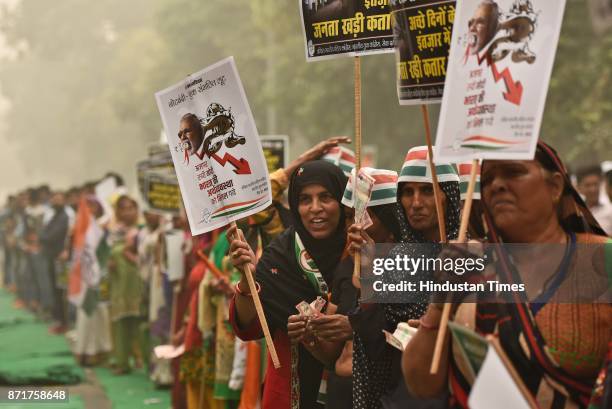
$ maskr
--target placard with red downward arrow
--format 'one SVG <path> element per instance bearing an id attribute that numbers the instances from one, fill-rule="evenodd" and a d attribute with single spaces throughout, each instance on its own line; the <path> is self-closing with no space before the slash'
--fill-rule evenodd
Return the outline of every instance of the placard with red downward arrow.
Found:
<path id="1" fill-rule="evenodd" d="M 167 137 L 191 229 L 193 235 L 201 234 L 226 225 L 235 220 L 246 217 L 264 209 L 271 204 L 271 192 L 267 169 L 259 137 L 247 99 L 232 56 L 192 75 L 175 85 L 156 93 L 156 99 Z"/>
<path id="2" fill-rule="evenodd" d="M 544 0 L 464 0 L 457 3 L 434 155 L 437 161 L 459 162 L 474 159 L 533 159 L 541 126 L 542 117 L 565 7 L 565 0 L 554 1 Z"/>

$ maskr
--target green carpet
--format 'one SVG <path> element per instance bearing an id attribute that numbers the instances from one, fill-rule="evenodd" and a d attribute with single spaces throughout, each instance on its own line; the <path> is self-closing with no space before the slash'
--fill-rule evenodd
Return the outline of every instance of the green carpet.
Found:
<path id="1" fill-rule="evenodd" d="M 33 315 L 25 310 L 18 310 L 13 308 L 14 297 L 0 288 L 0 385 L 51 385 L 76 384 L 82 381 L 84 377 L 83 371 L 75 362 L 64 336 L 50 336 L 47 331 L 47 324 L 37 321 Z"/>
<path id="2" fill-rule="evenodd" d="M 152 409 L 158 408 L 163 409 L 170 408 L 171 404 L 170 391 L 166 389 L 156 389 L 143 370 L 137 370 L 127 375 L 116 376 L 112 374 L 110 370 L 105 368 L 95 368 L 95 373 L 98 381 L 104 389 L 108 398 L 112 401 L 113 409 L 137 409 L 141 408 Z"/>

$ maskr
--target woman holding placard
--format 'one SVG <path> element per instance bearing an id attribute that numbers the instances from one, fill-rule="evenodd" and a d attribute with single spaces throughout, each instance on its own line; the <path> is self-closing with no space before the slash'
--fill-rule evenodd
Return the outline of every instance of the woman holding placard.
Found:
<path id="1" fill-rule="evenodd" d="M 307 329 L 308 314 L 317 315 L 319 306 L 311 304 L 319 297 L 326 298 L 333 279 L 333 273 L 340 260 L 346 241 L 344 210 L 340 202 L 347 179 L 339 167 L 321 160 L 304 163 L 292 173 L 289 186 L 289 204 L 296 225 L 286 230 L 267 246 L 258 262 L 240 231 L 233 229 L 228 230 L 228 237 L 233 237 L 230 249 L 231 262 L 242 271 L 248 263 L 256 270 L 255 277 L 263 306 L 279 357 L 281 368 L 275 370 L 270 362 L 268 366 L 262 403 L 263 408 L 289 408 L 296 403 L 305 408 L 321 407 L 317 402 L 324 362 L 331 364 L 337 357 L 329 353 L 329 345 L 316 339 Z M 236 288 L 236 295 L 230 306 L 230 319 L 238 336 L 244 340 L 262 338 L 262 331 L 256 316 L 255 307 L 244 276 Z"/>
<path id="2" fill-rule="evenodd" d="M 564 166 L 554 150 L 540 141 L 533 161 L 485 161 L 482 166 L 481 189 L 489 233 L 489 242 L 497 243 L 557 244 L 565 249 L 557 255 L 543 254 L 525 259 L 515 252 L 511 260 L 504 251 L 496 252 L 498 260 L 490 269 L 501 282 L 530 284 L 526 279 L 529 273 L 539 281 L 540 294 L 528 303 L 518 296 L 505 303 L 463 303 L 456 309 L 455 322 L 471 328 L 480 334 L 493 334 L 499 342 L 503 355 L 507 355 L 506 367 L 513 367 L 515 383 L 531 406 L 563 408 L 587 406 L 599 371 L 604 362 L 612 335 L 612 308 L 604 293 L 609 289 L 605 267 L 607 238 L 572 185 Z M 474 371 L 469 371 L 457 345 L 453 340 L 452 349 L 447 339 L 438 374 L 429 373 L 441 312 L 440 305 L 431 304 L 418 324 L 419 330 L 404 352 L 403 369 L 408 388 L 418 396 L 434 396 L 442 393 L 450 384 L 453 407 L 465 407 L 478 405 L 469 394 L 475 380 Z M 586 283 L 592 293 L 599 291 L 605 299 L 576 302 L 580 294 L 571 295 L 578 282 L 583 290 Z M 586 243 L 592 249 L 601 249 L 585 256 Z"/>

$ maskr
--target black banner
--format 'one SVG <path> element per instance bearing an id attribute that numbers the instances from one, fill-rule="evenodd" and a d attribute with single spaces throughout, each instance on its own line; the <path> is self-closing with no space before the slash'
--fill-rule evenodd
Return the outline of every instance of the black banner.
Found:
<path id="1" fill-rule="evenodd" d="M 443 94 L 449 51 L 452 35 L 456 0 L 390 0 L 393 22 L 393 28 L 396 47 L 397 73 L 397 85 L 400 104 L 405 105 L 440 102 Z"/>
<path id="2" fill-rule="evenodd" d="M 304 29 L 307 61 L 312 61 L 339 56 L 352 56 L 388 52 L 393 52 L 393 35 L 389 5 L 389 0 L 299 0 Z"/>

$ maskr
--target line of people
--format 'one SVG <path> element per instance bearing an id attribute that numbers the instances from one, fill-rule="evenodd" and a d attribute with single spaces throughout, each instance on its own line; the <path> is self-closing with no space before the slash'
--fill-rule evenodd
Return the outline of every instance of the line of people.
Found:
<path id="1" fill-rule="evenodd" d="M 473 377 L 463 372 L 465 365 L 447 336 L 439 370 L 434 376 L 429 371 L 441 317 L 441 305 L 431 301 L 427 292 L 411 302 L 368 303 L 360 300 L 360 283 L 353 278 L 353 256 L 370 243 L 388 243 L 391 256 L 435 256 L 440 242 L 457 240 L 464 196 L 457 165 L 436 163 L 446 237 L 441 237 L 426 147 L 411 148 L 400 171 L 365 168 L 375 182 L 367 211 L 371 223 L 366 227 L 354 223 L 354 197 L 347 174 L 324 154 L 350 139 L 336 136 L 315 145 L 286 167 L 270 174 L 273 206 L 238 223 L 238 229 L 221 229 L 192 238 L 183 212 L 170 217 L 139 209 L 138 202 L 129 196 L 118 175 L 106 175 L 114 179 L 115 193 L 103 198 L 95 195 L 96 183 L 51 194 L 45 186 L 13 196 L 1 213 L 4 286 L 17 294 L 16 306 L 29 308 L 55 324 L 49 330 L 60 334 L 72 327 L 76 356 L 83 365 L 111 365 L 117 376 L 144 365 L 155 385 L 172 387 L 173 408 L 422 408 L 466 408 Z M 539 263 L 551 296 L 543 302 L 504 304 L 467 299 L 453 305 L 452 318 L 479 333 L 496 335 L 529 390 L 541 407 L 604 407 L 611 402 L 609 373 L 612 335 L 611 304 L 562 304 L 556 299 L 564 280 L 546 280 L 563 273 L 566 278 L 579 270 L 574 259 L 559 271 L 553 259 Z M 587 199 L 580 197 L 556 151 L 540 142 L 534 161 L 485 161 L 481 168 L 480 199 L 474 204 L 469 237 L 488 243 L 608 243 L 601 210 L 601 225 L 588 207 L 603 206 L 588 187 L 590 172 L 579 172 L 578 187 Z M 276 370 L 270 360 L 244 271 L 247 265 L 255 272 L 256 285 L 281 364 Z M 401 322 L 416 328 L 416 334 L 403 352 L 385 342 L 384 330 L 392 333 Z M 310 303 L 321 296 L 326 302 L 321 314 L 307 316 L 295 308 L 303 301 Z M 185 352 L 171 360 L 156 358 L 153 348 L 169 343 Z M 518 279 L 505 265 L 494 264 L 487 271 L 503 280 Z M 533 264 L 533 260 L 517 260 L 518 277 Z M 415 243 L 429 244 L 430 254 L 415 253 Z M 428 278 L 425 271 L 416 273 L 415 278 Z"/>
<path id="2" fill-rule="evenodd" d="M 459 179 L 454 165 L 436 163 L 444 218 L 446 237 L 440 237 L 433 182 L 427 166 L 425 147 L 410 149 L 399 175 L 389 171 L 369 169 L 377 184 L 367 211 L 373 223 L 368 228 L 351 223 L 350 210 L 344 201 L 346 178 L 339 169 L 321 160 L 306 163 L 290 175 L 289 205 L 294 223 L 258 255 L 237 230 L 229 230 L 231 261 L 243 274 L 230 305 L 230 321 L 240 339 L 260 339 L 263 335 L 244 273 L 247 266 L 256 273 L 257 288 L 282 366 L 275 370 L 268 361 L 262 408 L 401 408 L 467 408 L 470 389 L 475 379 L 465 371 L 466 361 L 447 336 L 443 345 L 440 368 L 433 376 L 430 371 L 443 308 L 424 292 L 409 302 L 368 303 L 358 300 L 359 284 L 352 281 L 353 268 L 351 255 L 374 243 L 395 243 L 389 256 L 406 255 L 412 258 L 435 256 L 441 241 L 457 241 L 462 201 Z M 563 295 L 576 279 L 598 281 L 602 294 L 610 294 L 605 258 L 600 255 L 581 261 L 572 250 L 562 263 L 550 256 L 538 260 L 535 271 L 533 259 L 528 259 L 488 265 L 487 275 L 508 282 L 520 281 L 526 272 L 539 272 L 545 297 L 531 303 L 520 300 L 504 304 L 494 298 L 482 300 L 465 299 L 453 304 L 453 319 L 480 334 L 490 334 L 497 338 L 539 407 L 608 407 L 611 403 L 610 356 L 612 349 L 612 308 L 608 300 L 600 303 L 569 304 Z M 607 235 L 571 182 L 563 162 L 549 145 L 539 143 L 534 161 L 484 161 L 482 168 L 479 205 L 473 210 L 479 217 L 471 218 L 470 237 L 489 243 L 558 243 L 572 249 L 578 244 L 609 244 Z M 403 352 L 386 343 L 383 331 L 393 332 L 404 321 L 417 330 Z M 319 296 L 329 300 L 323 314 L 311 316 L 295 310 L 300 301 L 312 302 Z M 593 265 L 594 277 L 580 277 L 584 265 Z M 431 272 L 417 271 L 414 279 L 426 279 Z M 391 282 L 399 282 L 389 271 Z M 413 244 L 431 244 L 420 248 Z M 389 201 L 377 201 L 388 196 Z"/>

